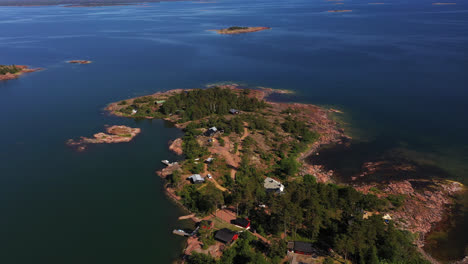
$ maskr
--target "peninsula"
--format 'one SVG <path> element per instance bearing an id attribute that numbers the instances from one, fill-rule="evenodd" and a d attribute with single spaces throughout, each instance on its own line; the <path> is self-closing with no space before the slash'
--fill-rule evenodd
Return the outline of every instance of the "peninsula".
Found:
<path id="1" fill-rule="evenodd" d="M 187 263 L 232 263 L 239 259 L 254 263 L 280 263 L 291 258 L 306 263 L 333 263 L 366 262 L 373 258 L 373 262 L 404 263 L 429 263 L 414 244 L 417 237 L 418 246 L 422 247 L 425 234 L 435 222 L 440 221 L 447 205 L 451 204 L 451 196 L 463 188 L 461 184 L 442 180 L 398 179 L 356 185 L 339 183 L 333 172 L 305 161 L 310 156 L 318 156 L 321 146 L 329 144 L 346 144 L 350 139 L 331 115 L 342 114 L 340 110 L 323 108 L 308 104 L 271 102 L 266 100 L 267 95 L 274 93 L 274 89 L 262 88 L 250 89 L 235 85 L 222 85 L 204 89 L 178 89 L 112 103 L 105 109 L 116 115 L 132 118 L 159 118 L 172 122 L 186 133 L 183 137 L 170 142 L 170 149 L 185 156 L 185 160 L 178 162 L 162 161 L 167 166 L 156 173 L 166 180 L 166 192 L 175 202 L 189 211 L 190 215 L 182 218 L 192 218 L 198 226 L 194 231 L 174 230 L 175 234 L 189 236 L 184 253 Z M 370 177 L 383 163 L 364 165 L 363 177 Z M 420 212 L 427 214 L 431 209 L 434 217 L 420 218 Z"/>
<path id="2" fill-rule="evenodd" d="M 27 67 L 29 66 L 19 65 L 0 65 L 0 81 L 15 79 L 22 75 L 22 74 L 27 73 L 33 72 L 41 70 L 42 69 L 38 68 L 32 69 Z"/>
<path id="3" fill-rule="evenodd" d="M 213 30 L 215 31 L 219 34 L 237 34 L 248 33 L 266 30 L 271 29 L 270 27 L 244 27 L 234 26 L 228 28 L 217 30 Z"/>

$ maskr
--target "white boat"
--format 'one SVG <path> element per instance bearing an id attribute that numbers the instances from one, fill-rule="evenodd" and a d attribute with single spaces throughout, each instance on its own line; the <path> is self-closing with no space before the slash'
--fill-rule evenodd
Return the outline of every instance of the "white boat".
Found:
<path id="1" fill-rule="evenodd" d="M 171 163 L 167 160 L 162 160 L 161 162 L 166 165 L 169 166 L 170 164 Z"/>

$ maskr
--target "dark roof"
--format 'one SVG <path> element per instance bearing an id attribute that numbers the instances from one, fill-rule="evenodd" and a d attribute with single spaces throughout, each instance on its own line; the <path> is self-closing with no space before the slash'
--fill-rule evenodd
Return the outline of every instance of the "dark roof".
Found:
<path id="1" fill-rule="evenodd" d="M 311 243 L 302 242 L 298 241 L 294 241 L 294 251 L 298 251 L 306 253 L 313 253 L 313 248 Z"/>
<path id="2" fill-rule="evenodd" d="M 215 236 L 215 240 L 216 239 L 222 242 L 227 243 L 231 242 L 234 237 L 236 234 L 237 233 L 229 229 L 225 228 L 222 229 L 216 232 Z"/>
<path id="3" fill-rule="evenodd" d="M 237 218 L 234 220 L 232 220 L 232 222 L 235 226 L 236 225 L 244 227 L 247 227 L 249 225 L 250 221 L 248 219 L 244 218 Z"/>

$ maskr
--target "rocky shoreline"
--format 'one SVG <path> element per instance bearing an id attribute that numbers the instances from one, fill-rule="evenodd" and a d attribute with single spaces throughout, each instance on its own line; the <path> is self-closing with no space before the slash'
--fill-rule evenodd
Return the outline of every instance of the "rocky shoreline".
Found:
<path id="1" fill-rule="evenodd" d="M 431 169 L 410 160 L 393 156 L 389 154 L 363 163 L 360 171 L 353 174 L 343 175 L 347 170 L 342 168 L 334 170 L 330 169 L 331 164 L 323 163 L 327 159 L 314 161 L 311 157 L 315 156 L 320 157 L 324 155 L 331 156 L 339 155 L 338 151 L 344 151 L 352 146 L 351 142 L 344 142 L 332 143 L 338 150 L 324 154 L 326 150 L 318 148 L 316 152 L 311 151 L 306 163 L 312 169 L 307 172 L 315 174 L 318 181 L 343 183 L 351 186 L 362 193 L 375 195 L 380 198 L 386 198 L 395 203 L 392 209 L 383 213 L 388 214 L 400 229 L 406 230 L 416 235 L 416 244 L 431 263 L 438 263 L 438 261 L 430 257 L 428 253 L 423 251 L 428 236 L 438 224 L 452 214 L 451 209 L 455 202 L 455 196 L 460 194 L 467 189 L 463 184 L 443 178 L 448 176 L 437 170 L 430 174 Z M 353 152 L 334 159 L 347 159 Z"/>
<path id="2" fill-rule="evenodd" d="M 92 138 L 81 137 L 77 140 L 70 139 L 65 143 L 69 146 L 76 147 L 80 151 L 84 151 L 88 144 L 103 144 L 118 143 L 129 142 L 141 132 L 141 128 L 133 128 L 121 125 L 116 125 L 105 128 L 107 133 L 101 132 L 94 134 Z"/>
<path id="3" fill-rule="evenodd" d="M 453 196 L 463 190 L 463 185 L 457 182 L 444 180 L 408 179 L 410 180 L 385 182 L 380 184 L 374 184 L 358 185 L 354 188 L 364 193 L 372 193 L 379 197 L 390 197 L 388 196 L 402 197 L 404 200 L 400 207 L 391 212 L 393 219 L 398 222 L 399 227 L 419 235 L 417 242 L 419 247 L 423 247 L 426 235 L 431 231 L 435 224 L 443 220 L 444 216 L 449 213 L 448 206 L 453 204 Z"/>
<path id="4" fill-rule="evenodd" d="M 16 65 L 14 66 L 20 69 L 20 71 L 16 73 L 12 73 L 0 74 L 0 81 L 4 81 L 9 80 L 16 79 L 25 73 L 29 73 L 39 71 L 44 69 L 40 68 L 29 68 L 28 66 L 22 65 Z"/>

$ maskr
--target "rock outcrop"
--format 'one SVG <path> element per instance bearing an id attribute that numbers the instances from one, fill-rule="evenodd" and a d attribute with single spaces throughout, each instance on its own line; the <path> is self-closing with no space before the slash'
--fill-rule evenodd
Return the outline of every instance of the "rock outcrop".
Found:
<path id="1" fill-rule="evenodd" d="M 183 142 L 181 138 L 178 138 L 173 141 L 169 142 L 169 149 L 178 155 L 182 155 L 183 153 L 182 146 L 182 142 Z"/>
<path id="2" fill-rule="evenodd" d="M 66 62 L 69 62 L 67 63 L 74 64 L 89 64 L 93 62 L 89 60 L 71 60 Z"/>
<path id="3" fill-rule="evenodd" d="M 27 73 L 38 71 L 43 69 L 39 68 L 28 68 L 28 66 L 22 65 L 15 65 L 15 67 L 20 69 L 20 71 L 15 73 L 12 73 L 0 74 L 0 81 L 3 81 L 15 79 L 22 75 L 22 74 Z"/>
<path id="4" fill-rule="evenodd" d="M 214 30 L 219 34 L 237 34 L 248 33 L 266 30 L 271 29 L 270 27 L 231 27 L 226 29 Z"/>
<path id="5" fill-rule="evenodd" d="M 391 216 L 398 224 L 401 228 L 420 235 L 418 242 L 419 247 L 423 245 L 425 235 L 432 229 L 433 225 L 441 221 L 447 212 L 448 206 L 453 203 L 452 197 L 463 189 L 463 185 L 457 182 L 445 180 L 436 180 L 410 179 L 408 180 L 387 182 L 389 183 L 369 184 L 354 187 L 364 193 L 372 193 L 380 197 L 387 197 L 391 195 L 398 196 L 404 196 L 404 201 L 400 207 L 391 212 Z"/>
<path id="6" fill-rule="evenodd" d="M 133 128 L 121 125 L 121 126 L 116 125 L 105 128 L 107 133 L 101 132 L 94 134 L 92 138 L 82 137 L 78 140 L 71 139 L 67 141 L 67 145 L 77 147 L 81 151 L 86 149 L 86 144 L 116 143 L 129 142 L 137 135 L 141 132 L 141 128 Z"/>

